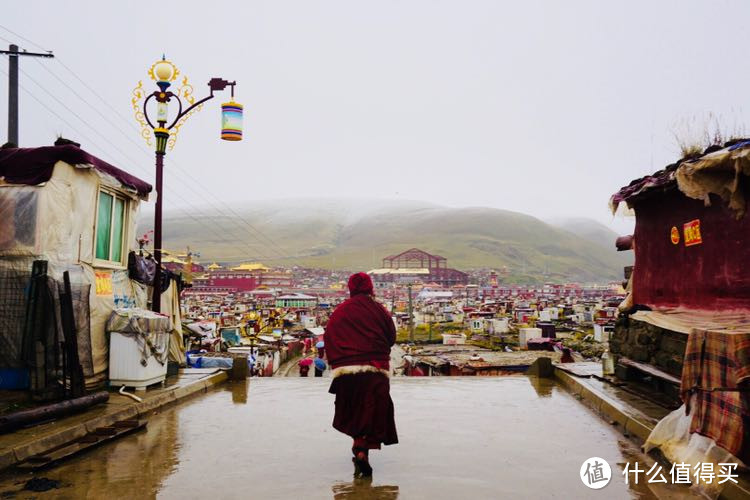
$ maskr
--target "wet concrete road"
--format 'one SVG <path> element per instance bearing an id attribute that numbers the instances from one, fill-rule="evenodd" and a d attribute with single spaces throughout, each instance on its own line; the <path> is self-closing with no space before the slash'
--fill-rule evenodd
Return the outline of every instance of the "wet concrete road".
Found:
<path id="1" fill-rule="evenodd" d="M 626 461 L 652 464 L 620 433 L 551 381 L 520 376 L 493 378 L 460 377 L 394 378 L 392 385 L 400 443 L 372 453 L 371 461 L 375 469 L 373 481 L 353 480 L 349 438 L 330 428 L 334 397 L 326 392 L 331 379 L 271 378 L 232 383 L 150 418 L 147 429 L 36 474 L 61 481 L 62 487 L 45 493 L 19 492 L 31 475 L 6 476 L 0 480 L 0 498 L 15 493 L 14 498 L 196 498 L 371 499 L 600 498 L 653 498 L 653 492 L 643 484 L 636 490 L 627 488 L 621 472 Z M 582 461 L 594 455 L 606 459 L 612 467 L 613 479 L 603 490 L 589 490 L 578 477 Z M 682 497 L 686 490 L 657 490 L 658 497 Z"/>

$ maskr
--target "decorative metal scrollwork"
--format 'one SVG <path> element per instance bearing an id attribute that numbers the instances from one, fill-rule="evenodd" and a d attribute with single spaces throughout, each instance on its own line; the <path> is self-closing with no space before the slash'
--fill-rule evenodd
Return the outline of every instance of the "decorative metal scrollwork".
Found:
<path id="1" fill-rule="evenodd" d="M 141 128 L 140 134 L 149 147 L 153 145 L 152 138 L 152 128 L 147 124 L 144 113 L 143 102 L 146 96 L 146 93 L 143 87 L 143 82 L 139 81 L 137 86 L 133 89 L 132 94 L 131 103 L 134 113 L 135 118 Z"/>

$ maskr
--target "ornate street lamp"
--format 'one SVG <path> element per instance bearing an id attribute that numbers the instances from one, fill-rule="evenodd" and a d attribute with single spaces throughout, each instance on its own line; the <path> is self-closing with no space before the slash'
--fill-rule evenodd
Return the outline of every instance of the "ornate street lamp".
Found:
<path id="1" fill-rule="evenodd" d="M 193 95 L 194 88 L 188 81 L 187 77 L 183 76 L 175 92 L 169 90 L 180 74 L 178 68 L 164 57 L 160 60 L 154 63 L 148 71 L 150 77 L 156 84 L 158 89 L 148 94 L 141 80 L 132 93 L 131 103 L 135 113 L 135 117 L 141 127 L 141 135 L 149 146 L 155 145 L 156 168 L 156 189 L 157 197 L 155 209 L 154 234 L 154 258 L 157 264 L 153 287 L 152 304 L 153 311 L 160 312 L 162 229 L 163 184 L 163 161 L 167 148 L 173 149 L 180 128 L 188 117 L 201 109 L 204 103 L 214 97 L 214 92 L 224 90 L 227 86 L 231 87 L 232 101 L 222 104 L 222 127 L 221 138 L 225 140 L 237 141 L 242 139 L 242 122 L 243 106 L 234 101 L 234 88 L 237 83 L 218 78 L 212 78 L 208 83 L 210 94 L 206 97 L 197 101 Z M 178 106 L 174 118 L 170 121 L 170 105 L 173 101 Z M 154 111 L 153 104 L 150 111 L 148 105 L 152 100 L 155 105 L 156 116 L 154 121 L 148 113 Z"/>

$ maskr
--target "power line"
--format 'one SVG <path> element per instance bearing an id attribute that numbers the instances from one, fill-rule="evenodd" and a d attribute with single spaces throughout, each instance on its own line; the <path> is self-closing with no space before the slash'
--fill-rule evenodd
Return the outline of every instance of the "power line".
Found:
<path id="1" fill-rule="evenodd" d="M 96 147 L 102 149 L 100 145 L 93 141 L 77 129 L 61 116 L 45 104 L 24 87 L 20 88 L 48 111 L 67 125 L 84 139 Z M 200 220 L 199 220 L 187 211 L 183 209 L 178 209 L 197 223 L 202 225 Z M 230 241 L 223 237 L 212 229 L 211 229 L 214 235 L 226 242 L 231 244 Z M 240 250 L 241 254 L 243 252 L 242 248 L 232 246 L 236 250 Z"/>
<path id="2" fill-rule="evenodd" d="M 4 26 L 0 25 L 0 29 L 1 28 L 11 34 L 35 46 L 43 51 L 48 52 L 52 52 L 47 49 L 15 32 Z"/>
<path id="3" fill-rule="evenodd" d="M 49 91 L 27 73 L 21 70 L 25 77 L 31 81 L 54 100 L 100 137 L 111 147 L 121 154 L 125 158 L 134 165 L 142 169 L 139 162 L 131 157 L 121 149 L 113 144 L 98 130 L 92 126 L 72 109 L 65 104 L 56 96 Z M 269 256 L 263 254 L 263 258 L 271 260 Z"/>
<path id="4" fill-rule="evenodd" d="M 129 126 L 138 133 L 138 127 L 129 119 L 127 119 L 115 108 L 84 80 L 78 76 L 78 74 L 71 69 L 59 58 L 56 58 L 57 62 L 81 84 L 95 96 L 108 108 Z"/>
<path id="5" fill-rule="evenodd" d="M 185 181 L 178 177 L 183 185 L 190 189 L 195 193 L 200 195 L 207 194 L 220 202 L 227 211 L 257 235 L 257 237 L 264 239 L 271 245 L 269 249 L 283 259 L 293 259 L 288 252 L 271 238 L 263 233 L 230 207 L 219 200 L 214 194 L 209 191 L 199 191 L 192 187 Z M 58 58 L 58 62 L 75 78 L 83 85 L 117 116 L 124 121 L 135 130 L 138 131 L 137 127 L 129 120 L 126 119 L 92 88 L 73 71 Z M 103 114 L 88 101 L 48 68 L 42 65 L 39 65 L 49 72 L 88 106 L 91 107 L 111 125 L 130 141 L 140 148 L 142 144 L 136 143 L 129 134 L 124 133 L 120 128 L 115 125 Z M 170 157 L 170 162 L 180 169 L 183 173 L 197 185 L 201 185 L 200 181 L 195 178 L 185 169 Z M 221 215 L 222 208 L 210 202 L 211 207 L 218 210 Z"/>
<path id="6" fill-rule="evenodd" d="M 286 250 L 281 247 L 278 243 L 251 224 L 243 217 L 227 205 L 222 202 L 212 193 L 208 191 L 208 195 L 215 198 L 220 203 L 237 219 L 249 229 L 256 234 L 258 238 L 266 240 L 270 245 L 269 249 L 283 259 L 293 259 Z M 126 119 L 116 110 L 92 88 L 63 62 L 58 59 L 62 67 L 67 71 L 111 110 L 122 120 L 129 124 L 133 129 L 137 130 L 137 127 L 130 121 Z M 115 125 L 104 115 L 99 110 L 93 106 L 69 85 L 47 68 L 42 66 L 80 99 L 93 109 L 118 131 L 130 139 L 128 135 L 123 133 L 121 129 Z M 42 50 L 47 51 L 44 47 L 17 33 L 4 26 L 0 25 L 0 28 L 37 47 Z M 196 179 L 186 170 L 181 167 L 177 162 L 172 160 L 173 164 L 183 171 L 184 175 L 200 186 L 200 182 Z M 81 120 L 78 115 L 53 96 L 52 97 L 75 116 L 88 125 L 85 121 Z M 182 183 L 191 190 L 195 190 L 180 178 Z M 221 213 L 221 208 L 211 203 L 211 206 L 216 209 Z M 102 135 L 90 126 L 98 135 Z M 46 91 L 42 86 L 35 82 L 41 88 Z M 120 153 L 127 157 L 121 150 Z M 29 78 L 28 74 L 24 73 Z"/>
<path id="7" fill-rule="evenodd" d="M 23 91 L 49 112 L 71 128 L 75 133 L 102 151 L 106 150 L 99 145 L 99 144 L 92 140 L 55 111 L 48 106 L 31 92 L 23 86 L 19 86 Z M 175 209 L 182 212 L 191 219 L 203 226 L 205 226 L 201 221 L 186 210 L 182 209 Z M 231 244 L 230 240 L 227 239 L 218 233 L 209 224 L 208 229 L 222 241 Z M 247 242 L 243 242 L 248 248 L 244 250 L 240 247 L 234 246 L 230 247 L 239 250 L 241 254 L 248 251 L 250 246 Z M 173 192 L 171 194 L 175 196 L 193 208 L 196 208 L 177 193 Z M 135 165 L 142 170 L 146 170 L 136 162 Z M 262 258 L 267 258 L 267 256 L 254 252 Z M 7 72 L 1 69 L 0 71 L 7 76 Z M 111 146 L 112 145 L 105 137 L 105 141 Z"/>
<path id="8" fill-rule="evenodd" d="M 286 259 L 291 258 L 275 241 L 261 232 L 233 210 L 229 207 L 226 207 L 230 212 L 251 230 L 271 244 L 271 250 L 278 254 L 282 259 Z M 129 123 L 135 128 L 131 121 L 130 123 L 93 89 L 65 64 L 60 60 L 61 65 L 102 102 L 123 120 Z M 123 133 L 121 129 L 112 123 L 109 119 L 93 106 L 69 85 L 47 68 L 42 67 L 46 70 L 65 86 L 75 94 L 78 98 L 91 107 L 108 123 L 121 133 L 130 139 L 128 135 Z M 25 72 L 21 70 L 24 75 L 32 81 L 62 106 L 106 141 L 114 147 L 104 136 L 91 126 L 77 114 L 48 91 Z M 0 24 L 0 27 L 9 33 L 35 46 L 44 51 L 49 52 L 46 48 L 19 34 Z M 199 181 L 191 176 L 189 172 L 183 169 L 174 161 L 171 162 L 182 170 L 184 174 L 195 182 L 200 185 Z M 131 161 L 134 161 L 119 148 L 115 147 L 118 152 Z M 221 209 L 212 203 L 212 207 L 218 209 L 221 213 Z M 190 186 L 183 181 L 183 184 L 190 188 Z M 209 195 L 214 196 L 212 193 L 208 192 Z M 138 164 L 137 160 L 134 164 Z"/>

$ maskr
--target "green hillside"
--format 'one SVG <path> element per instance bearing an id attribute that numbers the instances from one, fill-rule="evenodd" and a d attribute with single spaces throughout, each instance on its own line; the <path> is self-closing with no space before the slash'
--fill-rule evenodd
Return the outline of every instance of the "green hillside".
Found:
<path id="1" fill-rule="evenodd" d="M 415 247 L 446 257 L 450 267 L 461 269 L 507 267 L 510 273 L 507 280 L 519 282 L 548 280 L 594 282 L 621 279 L 623 266 L 629 264 L 630 255 L 615 252 L 613 243 L 609 248 L 530 216 L 514 212 L 488 208 L 449 208 L 417 203 L 395 204 L 337 201 L 299 200 L 292 202 L 275 202 L 257 206 L 235 207 L 221 214 L 210 211 L 186 214 L 166 212 L 164 222 L 165 249 L 181 250 L 188 246 L 200 252 L 202 261 L 236 262 L 248 260 L 260 260 L 269 265 L 304 266 L 356 270 L 366 270 L 380 266 L 382 257 Z M 589 219 L 578 220 L 576 226 L 601 237 L 610 229 Z M 144 214 L 138 231 L 150 229 L 151 214 Z"/>

